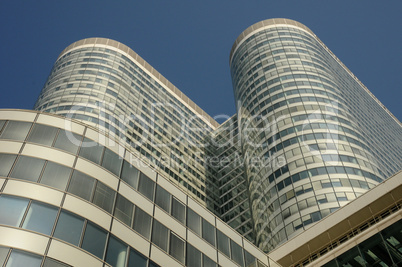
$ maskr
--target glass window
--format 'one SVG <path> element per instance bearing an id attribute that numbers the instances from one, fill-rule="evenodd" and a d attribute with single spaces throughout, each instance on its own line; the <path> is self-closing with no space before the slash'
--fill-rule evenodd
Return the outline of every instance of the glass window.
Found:
<path id="1" fill-rule="evenodd" d="M 116 192 L 112 189 L 104 184 L 98 181 L 96 187 L 93 200 L 93 203 L 99 207 L 112 214 L 112 210 L 114 202 Z"/>
<path id="2" fill-rule="evenodd" d="M 120 175 L 120 170 L 122 166 L 122 158 L 118 155 L 107 148 L 105 148 L 105 150 L 102 162 L 102 166 L 113 173 L 118 176 Z"/>
<path id="3" fill-rule="evenodd" d="M 129 226 L 132 224 L 134 204 L 132 203 L 124 197 L 122 195 L 118 194 L 116 202 L 115 213 L 114 211 L 114 216 L 119 219 L 124 223 Z"/>
<path id="4" fill-rule="evenodd" d="M 203 255 L 203 267 L 216 267 L 216 263 L 211 259 L 204 254 Z"/>
<path id="5" fill-rule="evenodd" d="M 91 197 L 95 181 L 95 179 L 83 173 L 76 170 L 75 170 L 72 176 L 68 191 L 69 192 L 80 197 L 89 201 Z"/>
<path id="6" fill-rule="evenodd" d="M 152 238 L 152 242 L 160 248 L 166 252 L 168 251 L 168 247 L 169 229 L 158 221 L 154 220 L 153 225 Z"/>
<path id="7" fill-rule="evenodd" d="M 33 123 L 28 122 L 14 121 L 9 121 L 5 128 L 1 134 L 0 139 L 8 139 L 24 141 L 26 137 L 32 124 Z"/>
<path id="8" fill-rule="evenodd" d="M 170 198 L 171 196 L 169 192 L 168 192 L 163 188 L 158 185 L 157 186 L 156 191 L 156 195 L 155 202 L 158 206 L 167 212 L 170 213 Z"/>
<path id="9" fill-rule="evenodd" d="M 138 182 L 139 170 L 134 167 L 126 161 L 124 161 L 121 175 L 121 178 L 131 186 L 136 189 L 138 188 Z"/>
<path id="10" fill-rule="evenodd" d="M 104 253 L 107 235 L 107 232 L 94 224 L 90 222 L 88 222 L 86 227 L 84 236 L 82 244 L 82 248 L 87 251 L 93 254 L 101 259 L 103 259 L 103 255 Z"/>
<path id="11" fill-rule="evenodd" d="M 199 215 L 192 210 L 193 209 L 188 208 L 187 211 L 187 226 L 192 230 L 199 235 L 201 235 L 201 219 Z"/>
<path id="12" fill-rule="evenodd" d="M 147 267 L 147 258 L 135 250 L 131 248 L 130 251 L 129 258 L 128 267 Z"/>
<path id="13" fill-rule="evenodd" d="M 104 147 L 99 144 L 98 143 L 87 138 L 84 138 L 79 154 L 79 156 L 80 156 L 89 160 L 97 164 L 101 164 L 100 163 L 103 152 Z"/>
<path id="14" fill-rule="evenodd" d="M 27 229 L 48 235 L 50 235 L 58 212 L 58 208 L 48 205 L 36 202 L 32 202 L 30 206 L 22 227 L 25 229 Z"/>
<path id="15" fill-rule="evenodd" d="M 133 229 L 145 237 L 149 240 L 150 236 L 151 222 L 151 216 L 139 208 L 137 207 L 135 207 L 134 222 Z"/>
<path id="16" fill-rule="evenodd" d="M 215 227 L 204 219 L 202 217 L 202 237 L 209 243 L 214 246 L 215 246 Z"/>
<path id="17" fill-rule="evenodd" d="M 66 130 L 61 129 L 57 137 L 54 147 L 67 151 L 71 153 L 76 154 L 80 145 L 82 138 L 82 136 L 71 132 Z"/>
<path id="18" fill-rule="evenodd" d="M 172 209 L 171 213 L 173 217 L 180 221 L 181 223 L 185 224 L 185 208 L 184 204 L 183 204 L 175 198 L 173 196 L 172 201 Z"/>
<path id="19" fill-rule="evenodd" d="M 80 239 L 83 227 L 84 221 L 84 219 L 75 215 L 72 214 L 66 211 L 62 211 L 58 220 L 55 231 L 54 236 L 54 237 L 58 238 L 75 245 L 78 246 Z"/>
<path id="20" fill-rule="evenodd" d="M 127 245 L 113 236 L 111 236 L 109 240 L 108 245 L 105 261 L 111 265 L 117 267 L 124 267 L 126 262 L 127 250 Z"/>
<path id="21" fill-rule="evenodd" d="M 255 266 L 256 264 L 256 259 L 253 255 L 248 252 L 249 251 L 244 250 L 245 254 L 245 266 Z"/>
<path id="22" fill-rule="evenodd" d="M 218 246 L 218 250 L 223 253 L 227 256 L 230 257 L 229 238 L 219 230 L 217 228 L 217 234 Z"/>
<path id="23" fill-rule="evenodd" d="M 64 191 L 65 190 L 66 190 L 67 183 L 70 176 L 71 170 L 71 168 L 52 162 L 48 162 L 46 165 L 45 169 L 40 180 L 40 183 L 54 187 Z"/>
<path id="24" fill-rule="evenodd" d="M 185 266 L 201 267 L 201 255 L 202 255 L 200 251 L 191 245 L 192 244 L 187 243 L 187 265 Z"/>
<path id="25" fill-rule="evenodd" d="M 3 266 L 4 263 L 9 251 L 9 248 L 8 247 L 4 247 L 0 246 L 0 266 Z M 1 129 L 1 124 L 0 126 Z M 1 120 L 0 122 L 1 123 Z"/>
<path id="26" fill-rule="evenodd" d="M 7 262 L 6 267 L 18 267 L 25 266 L 36 267 L 40 267 L 41 265 L 42 260 L 42 256 L 37 255 L 23 251 L 17 250 L 18 249 L 13 249 L 9 258 Z"/>
<path id="27" fill-rule="evenodd" d="M 44 262 L 44 263 L 43 267 L 69 267 L 71 266 L 63 263 L 47 257 Z"/>
<path id="28" fill-rule="evenodd" d="M 155 182 L 153 181 L 148 177 L 145 174 L 141 173 L 140 176 L 140 178 L 138 190 L 145 196 L 152 201 L 153 201 L 154 193 Z"/>
<path id="29" fill-rule="evenodd" d="M 0 154 L 0 176 L 2 176 L 7 177 L 14 162 L 16 158 L 16 155 L 8 154 Z"/>
<path id="30" fill-rule="evenodd" d="M 17 197 L 12 196 L 0 195 L 0 224 L 3 224 L 17 227 L 19 226 L 26 209 L 28 204 L 28 199 L 25 199 Z"/>
<path id="31" fill-rule="evenodd" d="M 184 264 L 184 260 L 185 260 L 184 256 L 185 242 L 180 238 L 171 232 L 170 237 L 170 250 L 169 254 L 173 256 L 175 258 L 180 262 Z"/>
<path id="32" fill-rule="evenodd" d="M 4 120 L 0 120 L 0 133 L 6 121 Z"/>
<path id="33" fill-rule="evenodd" d="M 50 146 L 52 145 L 56 135 L 58 129 L 53 127 L 48 126 L 39 124 L 34 124 L 34 125 L 27 140 L 27 141 L 35 143 L 44 144 L 42 145 Z"/>
<path id="34" fill-rule="evenodd" d="M 243 252 L 241 246 L 237 244 L 237 243 L 232 240 L 230 240 L 231 246 L 231 258 L 237 263 L 242 266 L 244 266 L 243 256 Z"/>
<path id="35" fill-rule="evenodd" d="M 24 156 L 20 156 L 10 176 L 11 177 L 25 180 L 34 181 L 34 182 L 38 181 L 41 172 L 45 162 L 45 160 L 30 157 Z"/>

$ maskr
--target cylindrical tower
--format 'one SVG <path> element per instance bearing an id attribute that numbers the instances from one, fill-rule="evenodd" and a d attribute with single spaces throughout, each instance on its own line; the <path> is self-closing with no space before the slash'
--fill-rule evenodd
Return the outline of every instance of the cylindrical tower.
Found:
<path id="1" fill-rule="evenodd" d="M 371 94 L 353 75 L 306 26 L 288 19 L 271 19 L 254 24 L 243 32 L 235 42 L 230 55 L 230 65 L 235 98 L 237 105 L 242 146 L 249 189 L 250 199 L 258 245 L 267 251 L 300 232 L 310 224 L 322 218 L 373 187 L 386 177 L 400 168 L 388 164 L 386 159 L 376 157 L 383 151 L 389 151 L 387 157 L 400 157 L 400 152 L 381 141 L 392 140 L 395 136 L 387 135 L 387 129 L 393 128 L 395 133 L 402 132 L 399 123 Z M 375 135 L 378 130 L 385 131 L 385 137 L 381 140 Z"/>

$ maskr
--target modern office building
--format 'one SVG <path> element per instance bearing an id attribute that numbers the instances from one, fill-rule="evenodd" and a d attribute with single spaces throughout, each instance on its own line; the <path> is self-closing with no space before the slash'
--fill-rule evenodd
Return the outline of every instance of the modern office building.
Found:
<path id="1" fill-rule="evenodd" d="M 247 29 L 237 38 L 230 54 L 230 63 L 237 113 L 220 125 L 127 46 L 112 40 L 101 38 L 84 39 L 68 46 L 57 59 L 33 110 L 0 110 L 0 266 L 106 266 L 269 266 L 314 264 L 323 249 L 340 240 L 344 234 L 331 218 L 350 219 L 353 203 L 366 203 L 369 194 L 383 196 L 400 185 L 400 175 L 384 182 L 386 178 L 402 169 L 402 129 L 399 122 L 306 26 L 294 21 L 285 19 L 270 19 L 256 24 Z M 305 241 L 315 244 L 321 240 L 319 235 L 334 226 L 338 235 L 310 249 L 305 255 L 296 251 Z M 322 232 L 312 233 L 313 226 L 321 228 Z M 393 198 L 396 206 L 400 208 L 400 200 Z M 337 257 L 339 251 L 325 254 Z M 375 189 L 352 202 L 371 188 Z M 392 208 L 400 218 L 400 209 Z M 319 259 L 324 265 L 326 257 Z"/>

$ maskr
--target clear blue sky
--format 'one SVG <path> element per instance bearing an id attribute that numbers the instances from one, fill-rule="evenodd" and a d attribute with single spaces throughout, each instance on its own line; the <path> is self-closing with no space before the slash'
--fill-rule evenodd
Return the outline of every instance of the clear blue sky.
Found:
<path id="1" fill-rule="evenodd" d="M 278 17 L 294 19 L 308 26 L 380 100 L 400 121 L 402 117 L 402 86 L 400 81 L 402 58 L 402 1 L 376 1 L 348 0 L 329 1 L 219 0 L 164 0 L 124 1 L 114 0 L 81 1 L 73 0 L 64 1 L 48 0 L 22 1 L 18 0 L 8 1 L 2 0 L 0 4 L 0 73 L 1 87 L 0 108 L 14 108 L 31 109 L 58 55 L 66 46 L 80 39 L 91 37 L 104 37 L 114 39 L 128 45 L 195 102 L 212 116 L 222 113 L 232 115 L 235 111 L 228 61 L 230 50 L 234 41 L 241 32 L 249 26 L 261 20 Z"/>

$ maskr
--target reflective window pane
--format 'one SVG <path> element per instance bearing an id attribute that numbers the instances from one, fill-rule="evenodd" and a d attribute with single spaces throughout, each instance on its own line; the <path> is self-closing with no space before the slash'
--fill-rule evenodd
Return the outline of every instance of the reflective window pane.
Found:
<path id="1" fill-rule="evenodd" d="M 0 176 L 2 176 L 7 177 L 16 158 L 16 155 L 8 154 L 0 154 Z"/>
<path id="2" fill-rule="evenodd" d="M 202 237 L 209 243 L 214 246 L 215 246 L 215 227 L 204 219 L 202 219 Z"/>
<path id="3" fill-rule="evenodd" d="M 136 231 L 143 236 L 148 239 L 150 238 L 151 220 L 151 216 L 139 208 L 137 207 L 135 207 L 134 221 L 133 228 Z"/>
<path id="4" fill-rule="evenodd" d="M 80 150 L 79 155 L 80 156 L 89 160 L 97 164 L 100 164 L 101 158 L 103 153 L 104 147 L 99 144 L 98 143 L 87 138 L 84 138 L 83 143 Z"/>
<path id="5" fill-rule="evenodd" d="M 0 195 L 0 224 L 3 224 L 17 227 L 19 226 L 26 209 L 28 204 L 29 199 L 25 199 L 17 197 L 12 196 Z"/>
<path id="6" fill-rule="evenodd" d="M 89 221 L 86 227 L 82 244 L 82 248 L 87 251 L 102 259 L 103 259 L 103 256 L 105 248 L 107 235 L 107 232 L 99 227 L 90 222 Z"/>
<path id="7" fill-rule="evenodd" d="M 123 242 L 112 236 L 111 236 L 109 240 L 108 245 L 105 261 L 115 267 L 124 267 L 126 262 L 127 254 L 127 248 L 128 246 L 123 243 Z"/>
<path id="8" fill-rule="evenodd" d="M 166 252 L 168 251 L 168 239 L 169 231 L 167 227 L 155 220 L 154 220 L 153 224 L 152 237 L 152 242 L 160 248 Z"/>
<path id="9" fill-rule="evenodd" d="M 67 151 L 71 153 L 76 154 L 80 145 L 82 138 L 82 136 L 62 129 L 61 128 L 55 142 L 54 147 Z"/>
<path id="10" fill-rule="evenodd" d="M 48 162 L 46 165 L 45 169 L 40 180 L 40 183 L 63 190 L 63 191 L 66 190 L 67 183 L 72 169 L 68 167 L 52 162 Z"/>
<path id="11" fill-rule="evenodd" d="M 25 180 L 34 181 L 34 182 L 38 181 L 41 172 L 45 162 L 45 160 L 24 156 L 20 156 L 18 159 L 16 164 L 10 176 L 11 177 Z"/>
<path id="12" fill-rule="evenodd" d="M 131 186 L 136 189 L 138 188 L 139 173 L 138 169 L 137 169 L 130 164 L 126 161 L 124 161 L 121 175 L 122 180 L 126 182 Z"/>
<path id="13" fill-rule="evenodd" d="M 192 210 L 193 209 L 188 208 L 187 211 L 187 226 L 192 230 L 199 235 L 201 235 L 201 219 L 199 215 Z"/>
<path id="14" fill-rule="evenodd" d="M 68 191 L 69 192 L 80 197 L 89 201 L 91 197 L 93 189 L 95 183 L 95 179 L 81 172 L 75 170 L 72 176 Z"/>
<path id="15" fill-rule="evenodd" d="M 102 162 L 102 166 L 113 173 L 118 176 L 120 175 L 120 170 L 122 166 L 122 158 L 118 155 L 107 148 L 105 148 L 105 150 Z"/>
<path id="16" fill-rule="evenodd" d="M 95 190 L 93 201 L 94 204 L 101 208 L 110 213 L 112 213 L 112 210 L 114 202 L 116 192 L 112 189 L 104 184 L 98 181 Z"/>
<path id="17" fill-rule="evenodd" d="M 243 256 L 243 252 L 241 246 L 236 243 L 232 240 L 230 240 L 231 242 L 231 258 L 237 263 L 242 266 L 244 266 Z"/>
<path id="18" fill-rule="evenodd" d="M 15 249 L 13 249 L 9 258 L 7 262 L 6 267 L 20 267 L 25 266 L 36 267 L 40 267 L 42 260 L 42 256 L 37 255 L 35 254 L 22 251 Z"/>
<path id="19" fill-rule="evenodd" d="M 129 226 L 131 226 L 133 214 L 134 204 L 132 203 L 124 197 L 122 195 L 118 194 L 116 202 L 115 213 L 114 211 L 114 216 L 119 219 L 124 223 Z"/>
<path id="20" fill-rule="evenodd" d="M 185 224 L 185 208 L 184 204 L 183 204 L 179 201 L 173 197 L 172 200 L 172 209 L 171 213 L 173 217 L 180 221 L 181 223 Z"/>
<path id="21" fill-rule="evenodd" d="M 227 256 L 230 257 L 229 240 L 229 238 L 219 230 L 217 229 L 218 248 L 219 251 L 223 253 Z"/>
<path id="22" fill-rule="evenodd" d="M 27 140 L 27 141 L 35 143 L 44 144 L 42 145 L 50 146 L 52 145 L 58 130 L 57 128 L 52 127 L 45 125 L 38 124 L 34 124 L 34 125 L 31 131 Z"/>
<path id="23" fill-rule="evenodd" d="M 218 265 L 215 262 L 204 254 L 203 255 L 203 267 L 215 267 Z"/>
<path id="24" fill-rule="evenodd" d="M 7 247 L 1 247 L 0 245 L 0 266 L 3 266 L 4 263 L 9 251 L 9 248 Z"/>
<path id="25" fill-rule="evenodd" d="M 83 227 L 84 221 L 84 219 L 65 211 L 62 211 L 58 220 L 54 235 L 54 237 L 58 238 L 75 245 L 78 246 L 80 239 Z"/>
<path id="26" fill-rule="evenodd" d="M 26 137 L 32 124 L 33 123 L 28 122 L 14 121 L 9 121 L 5 127 L 3 131 L 0 136 L 0 139 L 8 139 L 24 141 Z"/>
<path id="27" fill-rule="evenodd" d="M 200 251 L 191 245 L 192 244 L 187 243 L 187 256 L 186 254 L 187 262 L 187 266 L 199 267 L 203 266 L 201 264 L 201 257 L 202 255 Z"/>
<path id="28" fill-rule="evenodd" d="M 147 267 L 147 258 L 135 250 L 134 249 L 130 249 L 129 259 L 128 266 L 129 267 Z"/>
<path id="29" fill-rule="evenodd" d="M 55 207 L 41 203 L 33 202 L 30 206 L 22 227 L 25 229 L 27 229 L 48 235 L 50 235 L 57 215 L 58 209 Z"/>
<path id="30" fill-rule="evenodd" d="M 153 181 L 144 174 L 142 172 L 140 175 L 140 178 L 138 190 L 145 196 L 152 201 L 153 201 L 154 194 L 155 182 Z"/>
<path id="31" fill-rule="evenodd" d="M 182 239 L 175 235 L 176 234 L 171 233 L 170 236 L 170 249 L 169 254 L 175 258 L 180 262 L 184 264 L 184 259 L 185 261 L 184 255 L 185 243 Z"/>
<path id="32" fill-rule="evenodd" d="M 252 255 L 246 250 L 244 250 L 245 254 L 245 262 L 246 264 L 244 265 L 248 266 L 252 266 L 256 264 L 256 258 Z"/>
<path id="33" fill-rule="evenodd" d="M 44 262 L 44 263 L 43 267 L 70 267 L 70 265 L 65 264 L 56 260 L 47 257 Z"/>
<path id="34" fill-rule="evenodd" d="M 171 197 L 170 193 L 158 185 L 157 186 L 156 191 L 156 195 L 155 202 L 158 206 L 164 210 L 169 213 L 170 211 L 170 197 Z"/>

